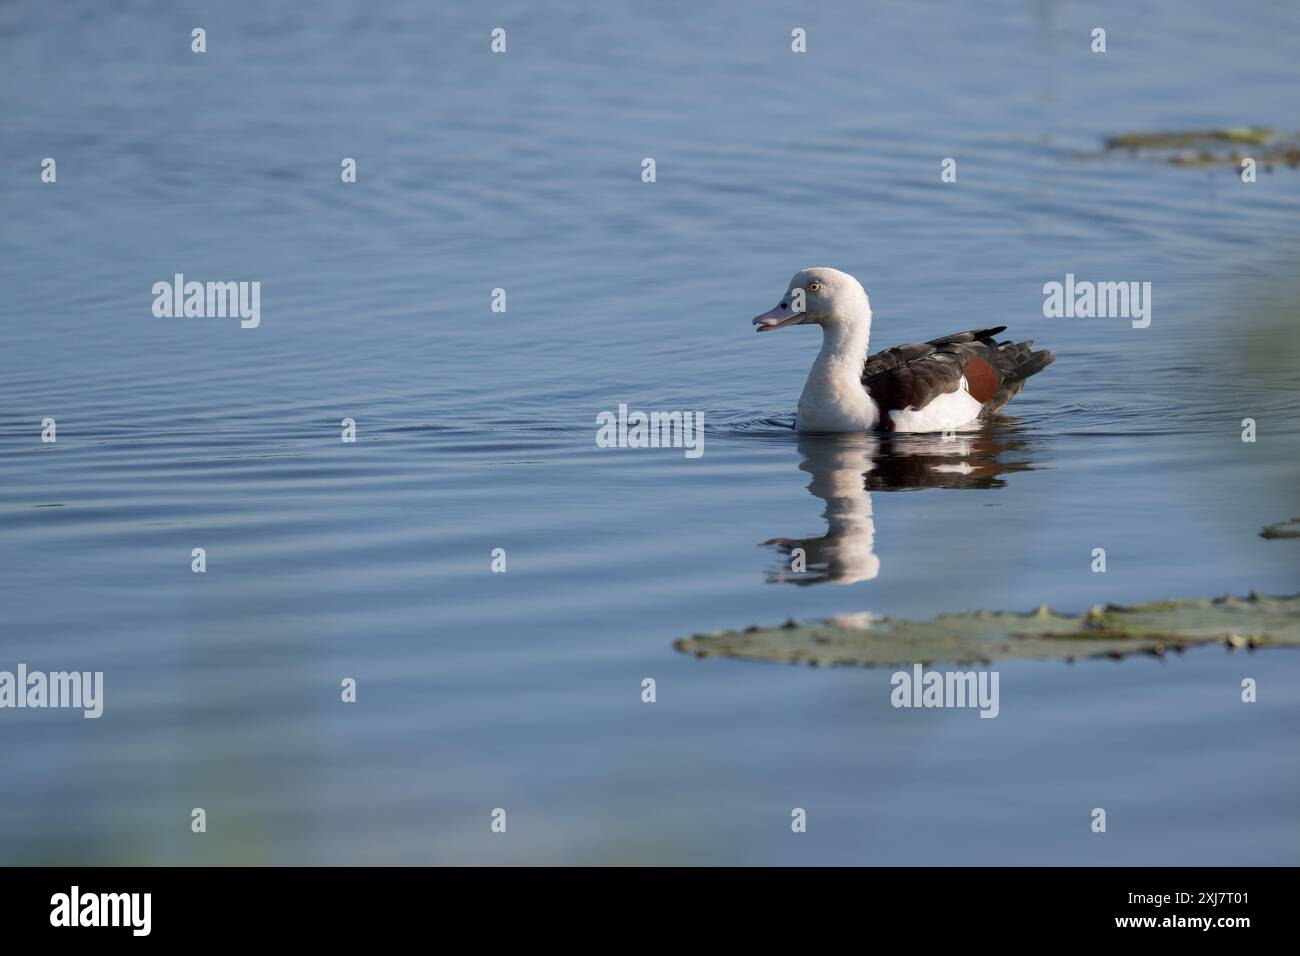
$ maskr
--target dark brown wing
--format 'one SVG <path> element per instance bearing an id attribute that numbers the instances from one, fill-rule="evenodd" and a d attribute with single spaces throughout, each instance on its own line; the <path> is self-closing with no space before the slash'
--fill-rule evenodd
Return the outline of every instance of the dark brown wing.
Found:
<path id="1" fill-rule="evenodd" d="M 868 357 L 863 371 L 863 383 L 880 409 L 882 427 L 889 428 L 892 421 L 889 412 L 909 408 L 921 410 L 941 395 L 957 391 L 964 374 L 972 397 L 986 404 L 996 397 L 1003 384 L 1003 376 L 998 357 L 999 348 L 992 336 L 1005 330 L 1005 326 L 957 333 L 924 343 L 908 344 L 894 347 Z"/>
<path id="2" fill-rule="evenodd" d="M 863 383 L 881 410 L 881 426 L 888 429 L 893 422 L 888 412 L 909 408 L 920 410 L 941 395 L 956 391 L 964 374 L 971 395 L 984 404 L 983 414 L 1000 409 L 1022 388 L 1025 380 L 1055 361 L 1050 350 L 1031 351 L 1032 341 L 1014 343 L 1010 341 L 996 342 L 992 337 L 1006 330 L 1004 326 L 956 333 L 923 343 L 897 346 L 868 357 L 863 371 Z"/>

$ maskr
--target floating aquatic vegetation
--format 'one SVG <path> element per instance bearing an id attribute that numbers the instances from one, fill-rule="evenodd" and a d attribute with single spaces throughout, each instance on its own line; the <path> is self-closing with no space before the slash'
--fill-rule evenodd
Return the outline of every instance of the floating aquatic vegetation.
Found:
<path id="1" fill-rule="evenodd" d="M 926 622 L 861 616 L 806 624 L 790 620 L 785 625 L 697 635 L 675 641 L 675 649 L 701 657 L 718 656 L 830 666 L 888 666 L 919 662 L 989 663 L 1001 659 L 1026 658 L 1071 660 L 1088 657 L 1121 658 L 1130 654 L 1161 655 L 1199 645 L 1222 644 L 1230 647 L 1300 646 L 1300 595 L 1273 597 L 1252 593 L 1247 596 L 1194 600 L 1176 600 L 1128 606 L 1100 605 L 1081 615 L 1061 614 L 1044 606 L 1031 613 L 977 611 L 942 615 Z"/>
<path id="2" fill-rule="evenodd" d="M 1251 158 L 1268 172 L 1277 164 L 1300 168 L 1300 142 L 1294 134 L 1284 134 L 1271 128 L 1255 127 L 1146 133 L 1126 133 L 1105 138 L 1106 152 L 1126 151 L 1133 155 L 1146 156 L 1179 166 L 1239 166 L 1244 158 Z"/>
<path id="3" fill-rule="evenodd" d="M 1127 133 L 1107 138 L 1105 142 L 1108 149 L 1191 148 L 1210 143 L 1230 143 L 1268 145 L 1279 139 L 1277 131 L 1267 128 L 1247 127 L 1210 130 L 1152 133 Z"/>
<path id="4" fill-rule="evenodd" d="M 1202 166 L 1239 165 L 1246 155 L 1235 151 L 1227 154 L 1219 155 L 1206 151 L 1194 153 L 1182 153 L 1168 158 L 1169 164 L 1181 166 Z M 1267 172 L 1277 165 L 1283 165 L 1293 168 L 1300 166 L 1300 148 L 1294 147 L 1269 149 L 1251 157 Z"/>
<path id="5" fill-rule="evenodd" d="M 1262 538 L 1269 539 L 1295 538 L 1300 537 L 1300 517 L 1294 517 L 1289 520 L 1274 523 L 1263 528 L 1259 533 Z"/>

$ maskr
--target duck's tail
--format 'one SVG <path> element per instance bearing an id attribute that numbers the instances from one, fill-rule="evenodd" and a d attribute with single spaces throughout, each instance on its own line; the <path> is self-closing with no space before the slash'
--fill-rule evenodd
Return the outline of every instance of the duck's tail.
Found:
<path id="1" fill-rule="evenodd" d="M 1032 340 L 1016 343 L 1009 340 L 997 343 L 997 364 L 1001 377 L 1001 383 L 993 398 L 985 407 L 985 413 L 998 411 L 1010 401 L 1021 389 L 1028 378 L 1044 369 L 1054 361 L 1055 357 L 1049 350 L 1032 351 Z"/>

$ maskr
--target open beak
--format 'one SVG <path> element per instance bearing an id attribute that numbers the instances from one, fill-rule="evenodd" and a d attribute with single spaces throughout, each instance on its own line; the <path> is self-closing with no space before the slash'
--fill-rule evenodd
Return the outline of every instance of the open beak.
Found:
<path id="1" fill-rule="evenodd" d="M 807 312 L 793 313 L 787 304 L 784 303 L 756 317 L 752 321 L 758 332 L 769 331 L 804 322 L 807 317 Z"/>

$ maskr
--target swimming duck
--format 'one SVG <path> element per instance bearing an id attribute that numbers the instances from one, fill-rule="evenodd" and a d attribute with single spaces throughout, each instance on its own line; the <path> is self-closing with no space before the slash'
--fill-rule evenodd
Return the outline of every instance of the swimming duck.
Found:
<path id="1" fill-rule="evenodd" d="M 828 267 L 805 268 L 794 275 L 778 306 L 752 319 L 759 333 L 795 325 L 821 325 L 824 339 L 797 405 L 796 427 L 799 432 L 820 433 L 872 431 L 941 432 L 976 427 L 982 417 L 1003 407 L 1023 387 L 1025 380 L 1054 361 L 1051 351 L 1031 351 L 1032 342 L 995 341 L 993 337 L 1006 330 L 1004 326 L 960 332 L 923 343 L 900 345 L 868 356 L 872 310 L 864 288 L 852 275 Z"/>

